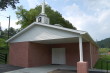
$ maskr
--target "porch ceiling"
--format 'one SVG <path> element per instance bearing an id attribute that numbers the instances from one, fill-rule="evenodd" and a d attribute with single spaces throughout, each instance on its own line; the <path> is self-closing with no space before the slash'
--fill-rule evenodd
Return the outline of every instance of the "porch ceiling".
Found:
<path id="1" fill-rule="evenodd" d="M 47 44 L 52 44 L 65 43 L 75 43 L 79 42 L 79 38 L 77 37 L 73 37 L 75 38 L 68 38 L 56 39 L 47 40 L 37 41 L 32 41 L 36 43 Z M 87 40 L 83 39 L 82 40 L 83 42 L 87 42 Z"/>

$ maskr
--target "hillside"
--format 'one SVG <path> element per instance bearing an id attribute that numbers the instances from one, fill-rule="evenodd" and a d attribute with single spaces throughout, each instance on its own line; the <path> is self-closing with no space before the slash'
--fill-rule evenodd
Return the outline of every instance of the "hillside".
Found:
<path id="1" fill-rule="evenodd" d="M 99 41 L 96 43 L 98 44 L 100 48 L 110 48 L 110 38 L 106 38 L 106 39 Z"/>

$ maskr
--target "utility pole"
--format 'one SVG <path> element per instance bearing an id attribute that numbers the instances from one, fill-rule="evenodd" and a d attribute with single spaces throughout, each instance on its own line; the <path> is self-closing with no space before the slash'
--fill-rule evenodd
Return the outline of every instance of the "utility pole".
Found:
<path id="1" fill-rule="evenodd" d="M 10 37 L 10 33 L 9 35 L 10 31 L 9 32 L 10 29 L 10 16 L 6 18 L 9 18 L 9 22 L 8 29 L 8 40 Z"/>
<path id="2" fill-rule="evenodd" d="M 0 37 L 1 35 L 2 30 L 1 27 L 1 21 L 0 23 Z"/>

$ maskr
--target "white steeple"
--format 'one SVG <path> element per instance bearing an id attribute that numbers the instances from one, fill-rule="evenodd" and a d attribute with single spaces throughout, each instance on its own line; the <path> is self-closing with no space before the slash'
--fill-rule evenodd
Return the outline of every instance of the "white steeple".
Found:
<path id="1" fill-rule="evenodd" d="M 38 14 L 40 15 L 36 17 L 36 22 L 45 24 L 49 24 L 49 19 L 46 14 L 45 11 L 45 0 L 43 0 L 42 6 L 42 10 L 40 14 Z"/>
<path id="2" fill-rule="evenodd" d="M 42 4 L 42 14 L 45 14 L 45 0 L 44 0 Z"/>

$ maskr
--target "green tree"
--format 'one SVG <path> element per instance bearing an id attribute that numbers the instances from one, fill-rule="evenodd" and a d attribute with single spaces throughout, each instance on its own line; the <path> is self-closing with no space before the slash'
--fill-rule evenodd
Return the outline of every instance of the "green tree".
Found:
<path id="1" fill-rule="evenodd" d="M 18 29 L 15 29 L 11 27 L 9 30 L 9 36 L 11 37 L 17 33 L 18 31 Z"/>
<path id="2" fill-rule="evenodd" d="M 7 6 L 11 6 L 14 10 L 16 8 L 16 4 L 19 3 L 19 0 L 0 0 L 0 8 L 1 10 L 5 10 L 5 9 L 9 7 Z"/>
<path id="3" fill-rule="evenodd" d="M 0 49 L 5 49 L 7 46 L 7 42 L 6 44 L 5 39 L 0 38 Z"/>
<path id="4" fill-rule="evenodd" d="M 97 44 L 98 44 L 100 48 L 110 48 L 110 37 L 108 38 L 107 38 L 97 42 Z"/>
<path id="5" fill-rule="evenodd" d="M 8 30 L 6 29 L 4 30 L 2 30 L 2 32 L 0 36 L 0 49 L 3 48 L 1 49 L 7 48 L 7 44 L 6 41 L 8 38 Z M 19 29 L 15 29 L 11 27 L 10 26 L 9 33 L 10 38 L 11 37 L 16 34 L 16 33 L 20 31 Z"/>
<path id="6" fill-rule="evenodd" d="M 41 5 L 38 6 L 33 9 L 27 10 L 23 8 L 23 6 L 18 7 L 16 12 L 17 18 L 20 20 L 16 23 L 19 24 L 20 24 L 22 29 L 26 27 L 32 23 L 36 21 L 36 16 L 38 16 L 40 14 L 41 10 Z M 52 10 L 52 8 L 50 6 L 46 5 L 46 10 L 45 8 L 47 16 L 50 18 L 50 23 L 51 25 L 58 24 L 63 25 L 61 26 L 68 28 L 75 29 L 77 28 L 73 27 L 71 23 L 63 18 L 61 14 L 57 11 Z"/>

